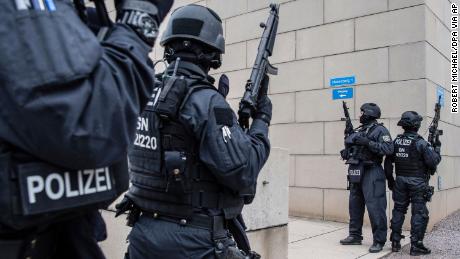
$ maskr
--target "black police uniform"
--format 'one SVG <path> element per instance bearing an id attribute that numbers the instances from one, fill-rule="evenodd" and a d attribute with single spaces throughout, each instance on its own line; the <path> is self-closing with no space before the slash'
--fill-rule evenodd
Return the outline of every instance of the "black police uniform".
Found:
<path id="1" fill-rule="evenodd" d="M 435 170 L 437 165 L 441 162 L 441 157 L 424 138 L 415 132 L 406 131 L 404 134 L 398 136 L 394 141 L 395 151 L 393 155 L 387 157 L 385 164 L 385 168 L 393 168 L 392 163 L 395 163 L 396 180 L 393 189 L 393 193 L 394 207 L 392 213 L 391 226 L 392 232 L 391 237 L 392 241 L 400 242 L 401 238 L 401 233 L 402 227 L 409 204 L 411 204 L 412 215 L 411 222 L 411 242 L 415 243 L 423 240 L 429 219 L 429 213 L 426 204 L 431 197 L 429 183 L 429 170 Z"/>
<path id="2" fill-rule="evenodd" d="M 170 92 L 166 94 L 176 61 L 170 65 L 159 88 L 156 88 L 149 104 L 139 120 L 137 135 L 139 140 L 130 154 L 131 181 L 132 185 L 127 195 L 142 211 L 141 217 L 135 224 L 129 236 L 129 258 L 224 258 L 229 249 L 233 249 L 235 245 L 224 225 L 224 221 L 232 220 L 240 214 L 243 206 L 246 191 L 255 185 L 257 177 L 269 154 L 268 124 L 259 119 L 255 119 L 247 135 L 238 125 L 236 116 L 224 98 L 212 85 L 214 79 L 206 74 L 200 67 L 190 62 L 180 61 L 178 66 L 176 83 L 171 88 Z M 167 116 L 177 111 L 177 116 Z"/>
<path id="3" fill-rule="evenodd" d="M 362 230 L 365 207 L 367 208 L 372 228 L 374 243 L 384 244 L 386 242 L 387 230 L 387 223 L 386 210 L 387 202 L 386 195 L 385 174 L 381 165 L 384 156 L 393 153 L 393 144 L 388 130 L 382 125 L 373 120 L 367 124 L 361 126 L 359 130 L 348 138 L 352 139 L 363 134 L 370 141 L 367 147 L 360 146 L 356 146 L 359 151 L 356 158 L 364 165 L 360 183 L 354 183 L 350 185 L 349 206 L 350 221 L 349 226 L 349 236 L 357 240 L 362 240 Z M 350 142 L 345 145 L 349 147 L 355 145 Z M 348 159 L 351 157 L 342 157 Z"/>
<path id="4" fill-rule="evenodd" d="M 128 187 L 127 158 L 128 146 L 132 145 L 137 117 L 141 109 L 147 102 L 154 84 L 151 67 L 147 63 L 150 46 L 143 41 L 130 25 L 115 24 L 106 39 L 100 44 L 93 34 L 80 20 L 70 0 L 55 1 L 55 10 L 18 10 L 15 1 L 1 1 L 0 6 L 0 85 L 0 176 L 0 253 L 2 258 L 105 258 L 95 241 L 104 238 L 104 224 L 97 209 L 110 203 Z"/>

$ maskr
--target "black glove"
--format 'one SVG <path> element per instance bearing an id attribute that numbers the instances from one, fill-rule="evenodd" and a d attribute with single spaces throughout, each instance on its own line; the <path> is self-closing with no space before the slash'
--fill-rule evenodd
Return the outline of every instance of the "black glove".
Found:
<path id="1" fill-rule="evenodd" d="M 218 92 L 225 98 L 226 98 L 229 92 L 229 80 L 226 74 L 222 74 L 219 80 L 218 87 Z"/>
<path id="2" fill-rule="evenodd" d="M 115 217 L 117 217 L 133 209 L 134 208 L 134 204 L 131 199 L 126 196 L 124 196 L 123 200 L 115 205 L 116 211 Z"/>
<path id="3" fill-rule="evenodd" d="M 140 208 L 136 206 L 132 200 L 128 197 L 125 195 L 122 201 L 119 203 L 115 205 L 116 211 L 115 217 L 117 217 L 125 213 L 126 212 L 128 212 L 127 219 L 127 226 L 133 227 L 134 225 L 138 220 L 140 216 L 141 212 Z"/>
<path id="4" fill-rule="evenodd" d="M 441 142 L 438 138 L 435 142 L 434 148 L 435 152 L 438 152 L 436 153 L 440 154 L 441 150 L 442 143 Z"/>
<path id="5" fill-rule="evenodd" d="M 119 23 L 126 24 L 133 28 L 140 37 L 148 44 L 153 47 L 153 46 L 158 35 L 159 24 L 162 22 L 169 11 L 174 1 L 172 0 L 118 0 L 115 2 L 117 11 L 117 22 Z"/>
<path id="6" fill-rule="evenodd" d="M 344 149 L 340 151 L 340 154 L 343 160 L 347 160 L 349 156 L 349 154 L 348 149 Z"/>
<path id="7" fill-rule="evenodd" d="M 395 182 L 394 178 L 390 178 L 389 180 L 388 178 L 388 186 L 389 190 L 393 191 Z"/>
<path id="8" fill-rule="evenodd" d="M 272 104 L 270 99 L 267 95 L 269 82 L 269 78 L 268 75 L 265 75 L 264 78 L 261 83 L 261 89 L 260 87 L 259 97 L 254 118 L 255 119 L 260 119 L 270 125 L 270 122 L 272 118 Z"/>
<path id="9" fill-rule="evenodd" d="M 158 11 L 158 22 L 161 23 L 164 19 L 168 13 L 172 6 L 174 2 L 174 0 L 144 0 L 152 3 L 157 7 Z"/>
<path id="10" fill-rule="evenodd" d="M 440 154 L 441 152 L 441 147 L 440 146 L 436 146 L 434 149 L 437 154 Z"/>
<path id="11" fill-rule="evenodd" d="M 135 1 L 147 2 L 152 4 L 156 7 L 157 11 L 157 16 L 155 16 L 155 19 L 157 19 L 157 22 L 160 23 L 162 22 L 168 13 L 172 6 L 174 2 L 174 0 L 115 0 L 115 6 L 117 11 L 117 15 L 121 14 L 124 10 L 122 5 L 126 3 L 126 2 Z M 144 11 L 142 10 L 137 10 L 140 11 Z"/>
<path id="12" fill-rule="evenodd" d="M 370 141 L 367 137 L 363 136 L 357 136 L 354 140 L 354 144 L 358 145 L 367 146 L 369 145 Z"/>

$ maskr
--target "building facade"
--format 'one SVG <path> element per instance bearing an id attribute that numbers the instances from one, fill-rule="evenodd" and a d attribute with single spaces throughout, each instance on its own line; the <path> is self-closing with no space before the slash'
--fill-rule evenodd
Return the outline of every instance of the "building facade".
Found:
<path id="1" fill-rule="evenodd" d="M 430 219 L 431 225 L 460 207 L 460 115 L 449 112 L 450 71 L 450 0 L 277 0 L 280 5 L 280 23 L 274 53 L 271 61 L 279 70 L 279 75 L 271 78 L 269 94 L 273 102 L 274 112 L 270 133 L 273 146 L 289 149 L 290 153 L 290 215 L 340 221 L 348 221 L 348 192 L 346 188 L 346 168 L 338 153 L 343 147 L 344 122 L 340 120 L 343 115 L 341 98 L 346 98 L 354 124 L 358 126 L 359 108 L 363 102 L 376 102 L 382 109 L 382 121 L 394 137 L 402 131 L 396 124 L 402 112 L 413 109 L 425 117 L 420 134 L 424 134 L 434 114 L 433 110 L 438 94 L 446 97 L 440 126 L 444 131 L 442 151 L 443 159 L 437 174 L 430 180 L 436 192 L 430 205 Z M 226 39 L 226 53 L 223 58 L 223 66 L 215 73 L 215 77 L 225 72 L 230 78 L 229 100 L 236 110 L 255 58 L 259 38 L 263 32 L 258 23 L 265 21 L 268 16 L 268 0 L 176 0 L 176 7 L 194 2 L 212 8 L 222 17 Z M 156 61 L 163 57 L 162 48 L 157 47 L 152 56 Z M 391 192 L 387 192 L 390 209 L 392 207 Z M 331 87 L 346 82 L 351 86 Z"/>

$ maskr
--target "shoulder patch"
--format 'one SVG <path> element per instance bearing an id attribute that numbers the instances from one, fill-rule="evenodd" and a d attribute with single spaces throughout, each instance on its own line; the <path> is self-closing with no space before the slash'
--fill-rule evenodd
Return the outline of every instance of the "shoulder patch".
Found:
<path id="1" fill-rule="evenodd" d="M 224 125 L 229 127 L 233 126 L 233 113 L 231 109 L 229 108 L 222 108 L 216 107 L 215 109 L 214 107 L 214 112 L 216 123 L 220 125 Z"/>
<path id="2" fill-rule="evenodd" d="M 391 142 L 391 137 L 389 135 L 385 135 L 383 136 L 382 137 L 383 141 L 387 142 Z"/>

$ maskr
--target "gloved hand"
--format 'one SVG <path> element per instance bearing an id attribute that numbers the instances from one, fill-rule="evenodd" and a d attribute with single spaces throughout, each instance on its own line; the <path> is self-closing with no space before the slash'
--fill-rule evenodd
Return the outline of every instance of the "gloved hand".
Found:
<path id="1" fill-rule="evenodd" d="M 370 141 L 367 137 L 363 136 L 357 136 L 354 140 L 354 144 L 358 145 L 367 146 L 369 145 Z"/>
<path id="2" fill-rule="evenodd" d="M 127 218 L 127 226 L 133 227 L 134 225 L 138 220 L 140 216 L 141 212 L 140 208 L 136 206 L 132 200 L 128 197 L 125 195 L 122 201 L 119 203 L 115 205 L 116 211 L 115 217 L 117 217 L 125 213 L 125 212 L 129 212 Z"/>
<path id="3" fill-rule="evenodd" d="M 272 104 L 270 99 L 267 95 L 269 82 L 269 78 L 268 75 L 265 75 L 264 78 L 261 83 L 261 87 L 258 101 L 255 114 L 254 115 L 254 119 L 260 119 L 270 125 L 270 122 L 272 118 Z"/>
<path id="4" fill-rule="evenodd" d="M 394 178 L 390 178 L 392 179 L 388 179 L 388 186 L 389 190 L 393 191 L 395 182 Z"/>
<path id="5" fill-rule="evenodd" d="M 158 35 L 158 30 L 161 22 L 162 22 L 169 11 L 174 1 L 172 0 L 116 0 L 115 4 L 117 11 L 117 17 L 116 19 L 118 23 L 126 24 L 133 28 L 140 37 L 148 44 L 153 47 L 153 46 Z"/>
<path id="6" fill-rule="evenodd" d="M 135 206 L 134 202 L 128 197 L 125 195 L 123 199 L 120 203 L 118 203 L 115 205 L 116 211 L 115 217 L 117 217 L 133 209 Z"/>
<path id="7" fill-rule="evenodd" d="M 441 147 L 440 146 L 436 146 L 434 149 L 436 153 L 440 154 L 441 152 Z"/>
<path id="8" fill-rule="evenodd" d="M 164 19 L 168 13 L 172 6 L 174 2 L 174 0 L 115 0 L 115 6 L 117 11 L 117 15 L 119 15 L 124 11 L 123 8 L 123 4 L 134 1 L 135 2 L 145 2 L 153 4 L 156 8 L 158 10 L 156 18 L 158 23 L 161 23 Z M 141 9 L 137 11 L 144 11 L 148 14 L 148 10 L 144 10 L 140 8 Z M 118 19 L 120 17 L 117 17 L 117 21 Z M 146 8 L 150 9 L 149 7 Z"/>
<path id="9" fill-rule="evenodd" d="M 436 151 L 439 155 L 441 151 L 442 142 L 441 144 L 441 142 L 438 138 L 435 143 L 434 150 L 435 148 L 435 153 Z"/>
<path id="10" fill-rule="evenodd" d="M 344 149 L 340 151 L 340 154 L 343 160 L 347 160 L 349 156 L 348 150 L 346 149 Z"/>
<path id="11" fill-rule="evenodd" d="M 168 13 L 172 6 L 174 2 L 174 0 L 144 0 L 152 3 L 157 7 L 158 11 L 158 22 L 161 23 L 164 19 Z"/>
<path id="12" fill-rule="evenodd" d="M 229 92 L 229 80 L 226 74 L 222 74 L 219 80 L 218 87 L 218 92 L 225 98 L 226 98 Z"/>

